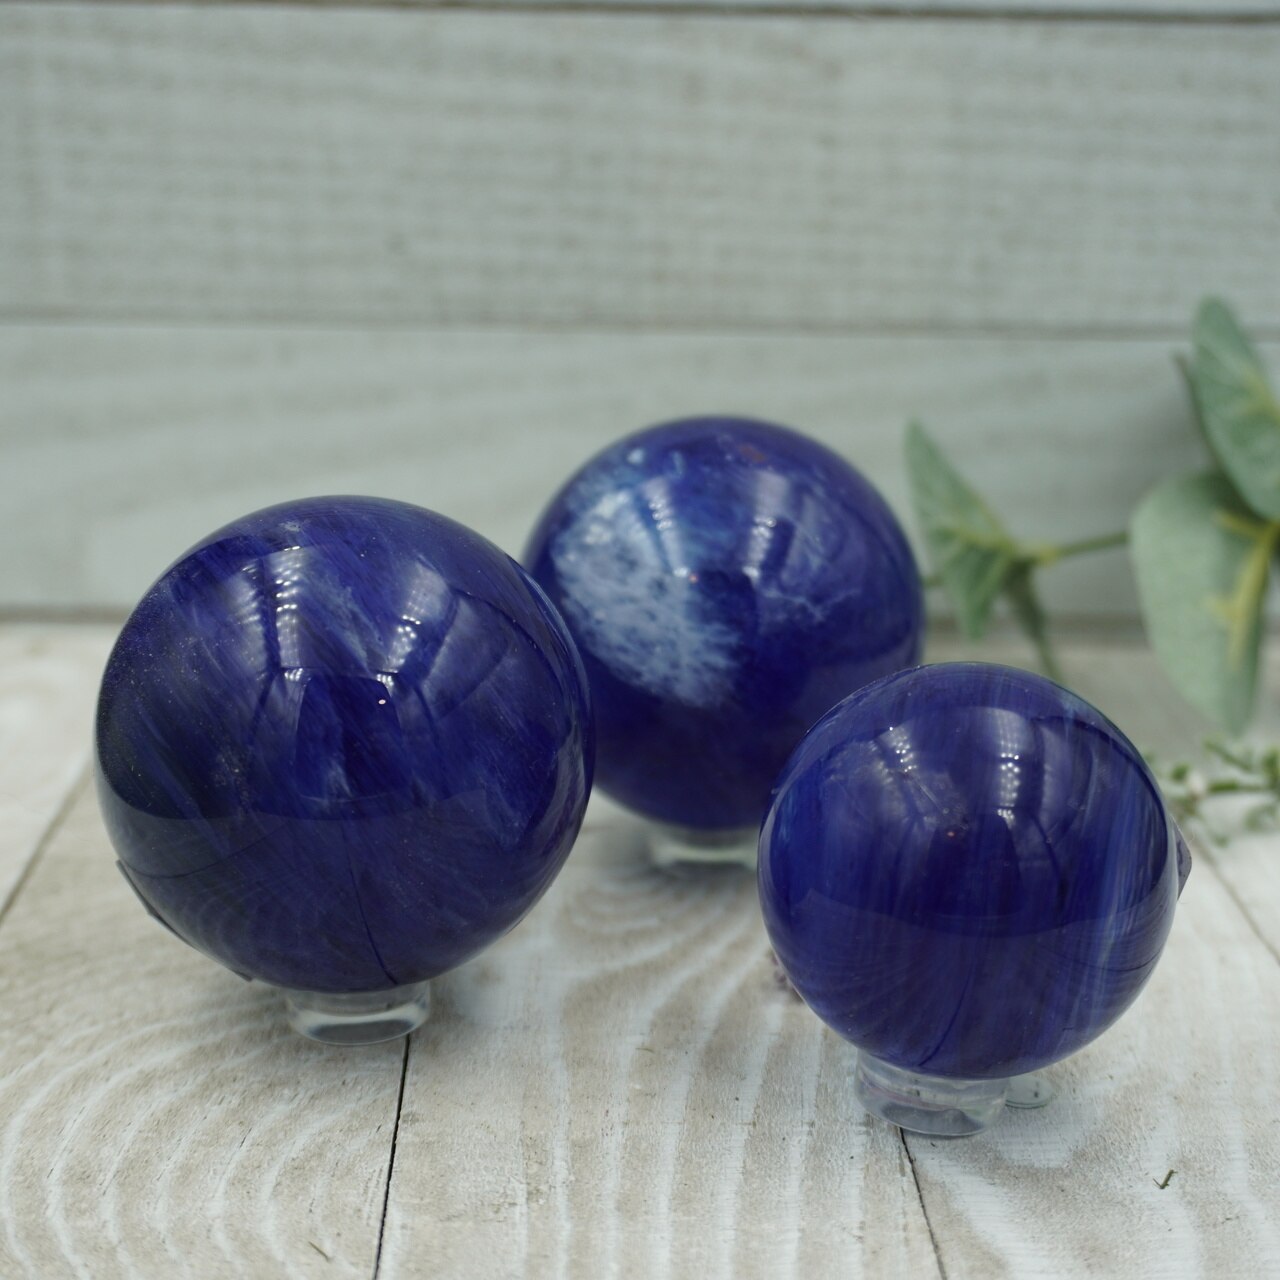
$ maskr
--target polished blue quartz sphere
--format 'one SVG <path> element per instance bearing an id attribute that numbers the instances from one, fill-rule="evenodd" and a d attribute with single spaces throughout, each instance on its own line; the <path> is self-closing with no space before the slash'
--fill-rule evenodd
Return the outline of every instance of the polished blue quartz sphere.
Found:
<path id="1" fill-rule="evenodd" d="M 1150 977 L 1168 935 L 1190 859 L 1145 762 L 1124 735 L 1090 704 L 1041 676 L 1001 666 L 957 663 L 921 667 L 879 680 L 840 703 L 811 730 L 781 772 L 761 835 L 758 877 L 765 922 L 779 960 L 805 1002 L 838 1033 L 881 1062 L 922 1074 L 980 1080 L 1022 1074 L 1071 1054 L 1112 1024 Z"/>
<path id="2" fill-rule="evenodd" d="M 353 496 L 287 502 L 236 520 L 199 543 L 161 575 L 128 619 L 107 664 L 96 715 L 96 766 L 101 807 L 123 871 L 151 912 L 183 939 L 246 977 L 311 992 L 369 992 L 418 983 L 467 959 L 518 922 L 557 875 L 579 828 L 591 783 L 592 748 L 587 687 L 582 667 L 560 618 L 522 568 L 486 540 L 451 520 L 404 503 Z"/>
<path id="3" fill-rule="evenodd" d="M 918 573 L 903 531 L 881 496 L 859 472 L 827 448 L 789 429 L 746 419 L 706 417 L 654 427 L 626 437 L 587 462 L 554 497 L 532 535 L 524 561 L 564 616 L 582 654 L 596 706 L 599 785 L 620 803 L 661 822 L 689 828 L 724 829 L 759 826 L 776 773 L 807 728 L 839 699 L 868 681 L 919 660 L 924 611 Z"/>

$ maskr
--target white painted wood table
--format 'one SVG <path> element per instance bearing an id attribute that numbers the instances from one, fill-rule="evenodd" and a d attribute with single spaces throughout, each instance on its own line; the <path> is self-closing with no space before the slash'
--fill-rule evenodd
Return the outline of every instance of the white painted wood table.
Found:
<path id="1" fill-rule="evenodd" d="M 345 1051 L 316 1046 L 287 1031 L 275 999 L 177 944 L 147 918 L 117 873 L 86 777 L 92 698 L 112 628 L 8 624 L 0 639 L 0 1277 L 151 1276 L 607 1277 L 968 1276 L 1277 1276 L 1280 1258 L 1280 839 L 1251 836 L 1198 856 L 1164 960 L 1141 999 L 1108 1035 L 1050 1073 L 1060 1095 L 1046 1110 L 1009 1114 L 985 1136 L 949 1142 L 907 1136 L 860 1113 L 850 1091 L 851 1053 L 776 981 L 749 876 L 675 880 L 646 866 L 637 822 L 597 799 L 566 870 L 529 920 L 488 953 L 438 982 L 432 1020 L 407 1042 Z M 1065 650 L 1069 675 L 1139 741 L 1171 751 L 1193 748 L 1199 731 L 1141 649 L 1077 640 Z"/>

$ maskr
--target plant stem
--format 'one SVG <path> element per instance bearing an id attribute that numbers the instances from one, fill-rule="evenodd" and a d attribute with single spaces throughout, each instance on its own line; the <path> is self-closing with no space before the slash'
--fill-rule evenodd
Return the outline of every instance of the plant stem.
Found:
<path id="1" fill-rule="evenodd" d="M 1115 532 L 1061 544 L 1048 544 L 1033 550 L 1028 549 L 1028 558 L 1039 567 L 1047 567 L 1063 559 L 1116 548 L 1127 543 L 1129 534 L 1125 529 Z M 940 574 L 934 573 L 921 578 L 924 590 L 933 590 L 943 586 Z"/>
<path id="2" fill-rule="evenodd" d="M 1111 533 L 1053 546 L 1054 559 L 1061 559 L 1116 548 L 1128 542 L 1128 535 L 1127 529 Z"/>
<path id="3" fill-rule="evenodd" d="M 1265 784 L 1257 784 L 1228 779 L 1216 779 L 1209 782 L 1205 788 L 1205 795 L 1240 794 L 1274 794 L 1274 788 Z"/>

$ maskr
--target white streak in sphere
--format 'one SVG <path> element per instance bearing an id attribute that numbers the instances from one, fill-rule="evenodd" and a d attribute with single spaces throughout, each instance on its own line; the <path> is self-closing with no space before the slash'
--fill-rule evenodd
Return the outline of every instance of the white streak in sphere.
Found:
<path id="1" fill-rule="evenodd" d="M 731 698 L 737 666 L 738 637 L 732 627 L 697 617 L 698 583 L 692 581 L 681 540 L 671 521 L 661 519 L 639 494 L 614 490 L 595 496 L 587 492 L 575 504 L 569 521 L 551 543 L 551 557 L 562 588 L 564 613 L 584 645 L 618 678 L 662 698 L 709 709 Z"/>

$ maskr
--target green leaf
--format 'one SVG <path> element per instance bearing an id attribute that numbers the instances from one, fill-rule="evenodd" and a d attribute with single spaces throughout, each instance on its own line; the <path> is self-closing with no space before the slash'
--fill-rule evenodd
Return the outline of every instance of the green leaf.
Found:
<path id="1" fill-rule="evenodd" d="M 1213 444 L 1207 430 L 1194 380 L 1191 360 L 1181 353 L 1176 353 L 1173 359 L 1190 401 L 1194 426 L 1210 453 L 1216 455 Z"/>
<path id="2" fill-rule="evenodd" d="M 1275 829 L 1279 812 L 1275 801 L 1268 801 L 1253 807 L 1245 814 L 1244 825 L 1246 830 L 1251 833 L 1267 832 Z"/>
<path id="3" fill-rule="evenodd" d="M 1218 461 L 1254 512 L 1269 519 L 1280 519 L 1280 403 L 1270 385 L 1262 361 L 1229 308 L 1219 300 L 1207 299 L 1199 306 L 1194 327 L 1194 358 L 1188 374 L 1203 430 Z"/>
<path id="4" fill-rule="evenodd" d="M 1053 652 L 1047 634 L 1046 617 L 1033 584 L 1033 565 L 1023 561 L 1011 571 L 1007 578 L 1004 593 L 1009 602 L 1015 617 L 1035 646 L 1044 672 L 1053 680 L 1062 683 L 1064 679 Z"/>
<path id="5" fill-rule="evenodd" d="M 1280 524 L 1261 522 L 1247 509 L 1227 478 L 1216 471 L 1174 477 L 1158 485 L 1140 502 L 1131 522 L 1131 551 L 1146 630 L 1157 656 L 1177 688 L 1190 703 L 1234 733 L 1247 724 L 1254 702 L 1263 601 Z"/>
<path id="6" fill-rule="evenodd" d="M 944 587 L 955 605 L 962 630 L 968 637 L 977 639 L 985 633 L 994 601 L 1004 588 L 1011 568 L 1018 562 L 1019 549 L 997 517 L 952 466 L 918 422 L 908 426 L 905 449 L 907 469 L 915 513 L 934 566 Z"/>

